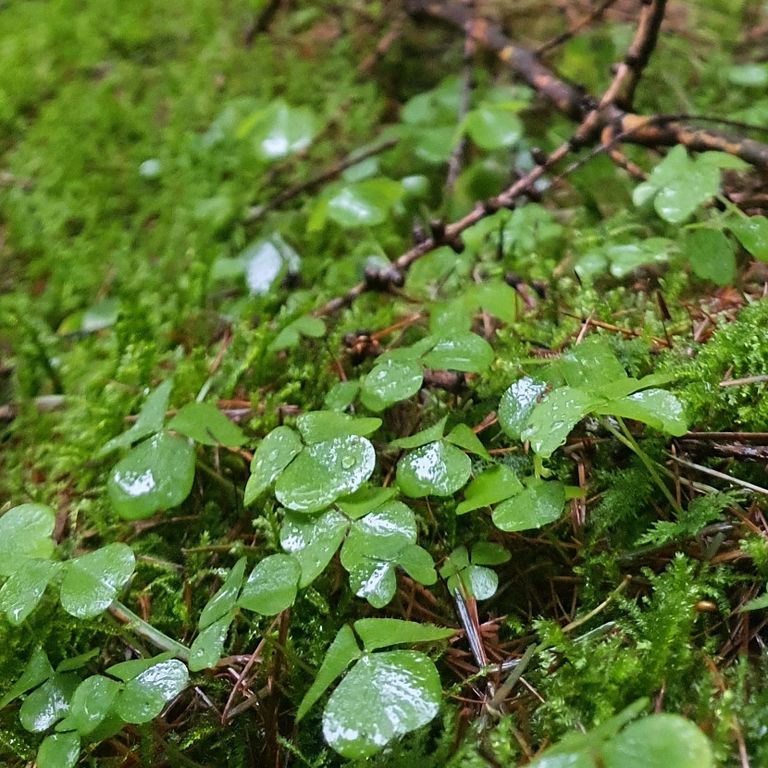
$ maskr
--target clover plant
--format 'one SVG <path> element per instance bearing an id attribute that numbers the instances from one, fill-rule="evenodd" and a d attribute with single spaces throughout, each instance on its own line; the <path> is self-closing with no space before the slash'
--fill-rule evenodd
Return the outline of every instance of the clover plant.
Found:
<path id="1" fill-rule="evenodd" d="M 107 442 L 99 452 L 99 456 L 130 446 L 134 446 L 111 470 L 107 486 L 110 499 L 116 512 L 125 519 L 139 519 L 148 517 L 158 511 L 176 507 L 186 499 L 192 488 L 195 469 L 195 453 L 193 442 L 208 445 L 240 446 L 246 439 L 241 429 L 224 416 L 214 405 L 202 402 L 194 402 L 183 406 L 164 428 L 165 416 L 172 384 L 169 379 L 157 387 L 147 398 L 134 423 L 128 430 Z"/>

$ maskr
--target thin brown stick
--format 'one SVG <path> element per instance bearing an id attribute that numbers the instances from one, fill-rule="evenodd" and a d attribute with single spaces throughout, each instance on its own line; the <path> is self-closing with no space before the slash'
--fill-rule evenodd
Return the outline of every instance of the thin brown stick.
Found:
<path id="1" fill-rule="evenodd" d="M 386 151 L 396 145 L 397 139 L 391 138 L 362 151 L 355 151 L 342 160 L 311 178 L 305 181 L 283 190 L 265 204 L 252 206 L 248 210 L 244 219 L 244 223 L 252 223 L 262 218 L 266 213 L 279 207 L 288 201 L 338 176 L 345 170 Z"/>
<path id="2" fill-rule="evenodd" d="M 595 7 L 591 12 L 576 23 L 567 30 L 534 49 L 537 56 L 541 56 L 571 39 L 580 31 L 601 18 L 610 7 L 615 4 L 617 0 L 604 0 L 601 4 Z"/>
<path id="3" fill-rule="evenodd" d="M 425 16 L 441 20 L 463 31 L 467 29 L 477 43 L 494 52 L 524 82 L 554 105 L 563 114 L 580 124 L 598 104 L 593 97 L 540 62 L 533 52 L 512 42 L 497 26 L 482 18 L 474 18 L 462 5 L 452 2 L 436 2 L 432 0 L 407 0 L 408 11 L 415 16 Z M 599 120 L 594 119 L 591 128 L 599 133 L 607 125 L 613 125 L 616 132 L 623 134 L 625 142 L 654 147 L 682 145 L 693 151 L 722 151 L 740 157 L 747 162 L 763 169 L 768 168 L 768 145 L 748 138 L 730 136 L 717 132 L 692 127 L 677 121 L 656 122 L 656 118 L 625 111 L 619 104 L 604 104 Z M 622 86 L 620 98 L 631 97 L 637 78 L 629 75 L 621 78 Z M 640 57 L 640 64 L 651 38 L 643 45 L 638 45 L 635 51 Z M 644 29 L 651 30 L 655 15 L 647 18 Z M 652 9 L 659 13 L 658 3 L 652 3 Z M 637 61 L 634 65 L 638 73 L 643 72 Z"/>

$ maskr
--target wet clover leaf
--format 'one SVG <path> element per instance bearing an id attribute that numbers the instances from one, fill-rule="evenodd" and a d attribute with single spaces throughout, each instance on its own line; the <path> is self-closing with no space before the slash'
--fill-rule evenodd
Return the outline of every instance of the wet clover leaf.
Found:
<path id="1" fill-rule="evenodd" d="M 208 445 L 222 445 L 230 447 L 240 446 L 246 441 L 246 437 L 240 428 L 234 424 L 211 403 L 194 403 L 188 404 L 181 408 L 168 425 L 168 429 L 172 430 L 192 439 L 201 444 Z"/>
<path id="2" fill-rule="evenodd" d="M 498 412 L 499 423 L 503 431 L 510 437 L 517 440 L 521 440 L 521 434 L 529 419 L 538 400 L 546 390 L 546 385 L 530 377 L 523 377 L 511 385 L 505 392 L 500 401 Z"/>
<path id="3" fill-rule="evenodd" d="M 613 738 L 608 741 L 602 750 L 603 765 L 607 768 L 623 768 L 630 764 L 635 768 L 713 768 L 715 763 L 711 747 L 706 737 L 694 724 L 679 715 L 660 713 L 642 719 L 629 725 Z"/>
<path id="4" fill-rule="evenodd" d="M 67 719 L 67 724 L 82 735 L 87 735 L 97 728 L 108 715 L 122 687 L 120 683 L 101 675 L 94 675 L 82 681 L 73 694 Z"/>
<path id="5" fill-rule="evenodd" d="M 194 480 L 195 456 L 193 447 L 184 439 L 164 433 L 159 433 L 132 449 L 111 471 L 107 485 L 108 494 L 113 506 L 119 515 L 126 519 L 140 519 L 148 517 L 158 511 L 172 508 L 182 503 L 190 493 Z"/>
<path id="6" fill-rule="evenodd" d="M 69 712 L 69 702 L 79 682 L 78 676 L 71 674 L 54 674 L 41 685 L 29 694 L 22 704 L 19 713 L 19 719 L 22 726 L 28 731 L 35 733 L 40 733 L 49 729 Z"/>
<path id="7" fill-rule="evenodd" d="M 248 132 L 256 155 L 262 161 L 273 162 L 305 149 L 309 146 L 318 129 L 317 119 L 312 111 L 306 107 L 294 107 L 281 100 L 275 100 L 267 107 L 244 121 L 240 128 L 241 135 Z"/>
<path id="8" fill-rule="evenodd" d="M 354 630 L 361 640 L 366 651 L 373 651 L 396 645 L 426 642 L 433 642 L 446 639 L 455 634 L 455 630 L 422 623 L 390 618 L 369 618 L 357 620 L 354 624 Z"/>
<path id="9" fill-rule="evenodd" d="M 67 562 L 60 592 L 61 605 L 67 613 L 78 618 L 92 618 L 108 608 L 115 598 L 119 590 L 123 588 L 132 575 L 135 567 L 135 557 L 130 547 L 121 543 L 113 543 L 93 552 L 76 558 Z"/>
<path id="10" fill-rule="evenodd" d="M 560 446 L 565 443 L 567 437 L 578 422 L 588 414 L 600 400 L 580 389 L 572 387 L 560 387 L 550 392 L 534 409 L 526 426 L 521 433 L 521 438 L 530 442 L 534 451 L 543 458 L 548 458 Z"/>
<path id="11" fill-rule="evenodd" d="M 633 201 L 637 207 L 653 199 L 655 209 L 659 216 L 666 221 L 675 224 L 685 221 L 699 206 L 718 193 L 720 188 L 720 168 L 745 168 L 745 164 L 737 158 L 718 152 L 705 152 L 691 159 L 683 145 L 677 145 L 667 155 L 654 169 L 646 182 L 641 183 L 633 192 Z"/>
<path id="12" fill-rule="evenodd" d="M 385 221 L 392 206 L 401 200 L 404 194 L 403 185 L 384 177 L 375 177 L 343 186 L 325 202 L 325 215 L 344 228 L 379 225 Z"/>
<path id="13" fill-rule="evenodd" d="M 312 515 L 288 512 L 280 531 L 280 541 L 284 551 L 293 556 L 297 561 L 301 569 L 300 588 L 306 587 L 324 570 L 343 541 L 350 523 L 344 515 L 334 509 Z"/>
<path id="14" fill-rule="evenodd" d="M 139 413 L 135 423 L 126 431 L 106 443 L 96 456 L 102 456 L 118 448 L 129 446 L 146 437 L 162 430 L 169 398 L 172 387 L 172 380 L 167 380 L 161 384 L 149 394 Z"/>
<path id="15" fill-rule="evenodd" d="M 365 438 L 354 434 L 344 437 L 327 440 L 305 447 L 278 478 L 275 485 L 275 493 L 278 501 L 290 510 L 304 512 L 315 512 L 327 506 L 339 497 L 353 493 L 371 476 L 375 463 L 375 452 L 372 444 Z"/>
<path id="16" fill-rule="evenodd" d="M 115 713 L 126 723 L 138 724 L 147 723 L 159 715 L 165 706 L 179 694 L 188 685 L 189 675 L 187 668 L 182 662 L 175 659 L 167 659 L 154 664 L 128 680 L 117 698 L 114 709 Z"/>
<path id="17" fill-rule="evenodd" d="M 62 565 L 48 560 L 36 559 L 28 559 L 19 565 L 18 569 L 6 582 L 0 590 L 0 612 L 4 613 L 11 624 L 20 625 L 38 605 L 48 585 Z"/>
<path id="18" fill-rule="evenodd" d="M 471 557 L 464 546 L 456 548 L 449 556 L 440 571 L 441 576 L 446 579 L 448 588 L 452 592 L 458 591 L 466 596 L 473 597 L 478 600 L 488 599 L 494 595 L 498 587 L 498 577 L 495 571 L 485 566 L 502 564 L 510 559 L 510 553 L 499 545 L 489 542 L 478 542 L 473 546 Z"/>
<path id="19" fill-rule="evenodd" d="M 296 597 L 301 571 L 298 561 L 289 555 L 275 554 L 267 557 L 257 564 L 247 579 L 237 602 L 240 607 L 265 615 L 276 615 L 292 605 Z"/>
<path id="20" fill-rule="evenodd" d="M 397 402 L 407 399 L 419 391 L 423 381 L 423 369 L 420 363 L 412 360 L 400 361 L 387 358 L 377 362 L 373 369 L 362 379 L 360 392 L 363 405 L 373 411 L 378 412 Z"/>
<path id="21" fill-rule="evenodd" d="M 250 468 L 251 474 L 245 487 L 244 503 L 248 505 L 269 488 L 278 476 L 302 450 L 303 446 L 298 434 L 291 427 L 279 426 L 266 435 L 259 445 L 252 459 Z"/>
<path id="22" fill-rule="evenodd" d="M 188 665 L 192 672 L 214 667 L 221 657 L 229 628 L 235 614 L 233 610 L 208 625 L 197 635 L 191 646 Z"/>
<path id="23" fill-rule="evenodd" d="M 332 748 L 347 759 L 360 759 L 373 755 L 394 739 L 425 725 L 437 715 L 441 701 L 441 690 L 439 677 L 432 661 L 426 655 L 413 651 L 391 651 L 363 656 L 347 674 L 331 696 L 323 713 L 323 735 Z"/>
<path id="24" fill-rule="evenodd" d="M 52 537 L 55 524 L 55 516 L 53 510 L 44 505 L 31 503 L 17 506 L 9 510 L 0 517 L 0 576 L 12 576 L 28 558 L 49 558 L 52 554 L 55 546 Z"/>
<path id="25" fill-rule="evenodd" d="M 514 473 L 507 467 L 500 465 L 490 469 L 474 478 L 464 490 L 464 500 L 456 506 L 456 514 L 460 515 L 480 508 L 490 506 L 517 494 L 523 490 L 523 485 Z"/>
<path id="26" fill-rule="evenodd" d="M 201 630 L 209 626 L 229 613 L 236 604 L 237 598 L 243 583 L 246 564 L 246 558 L 240 558 L 233 567 L 222 585 L 204 607 L 199 619 L 198 625 Z"/>
<path id="27" fill-rule="evenodd" d="M 466 484 L 471 472 L 471 461 L 465 453 L 442 439 L 423 446 L 407 454 L 397 463 L 397 482 L 403 493 L 412 498 L 417 498 L 429 495 L 442 496 L 451 496 Z"/>
<path id="28" fill-rule="evenodd" d="M 754 257 L 762 261 L 768 261 L 768 218 L 761 216 L 742 217 L 740 216 L 728 221 L 727 226 L 740 242 L 744 249 Z"/>
<path id="29" fill-rule="evenodd" d="M 361 657 L 361 652 L 351 627 L 343 625 L 330 645 L 313 683 L 302 700 L 297 713 L 297 721 L 300 721 L 327 689 L 344 671 L 351 663 Z"/>
<path id="30" fill-rule="evenodd" d="M 494 355 L 493 349 L 487 341 L 479 336 L 469 332 L 455 333 L 448 338 L 438 339 L 430 351 L 425 354 L 423 358 L 424 365 L 431 368 L 477 373 L 485 371 L 493 361 Z"/>
<path id="31" fill-rule="evenodd" d="M 50 735 L 45 738 L 38 749 L 36 761 L 37 768 L 74 768 L 80 756 L 80 736 L 76 733 L 70 732 Z"/>
<path id="32" fill-rule="evenodd" d="M 330 411 L 310 411 L 298 417 L 296 425 L 303 439 L 304 443 L 308 445 L 340 437 L 346 437 L 350 435 L 367 436 L 378 430 L 382 422 L 380 418 L 355 418 L 347 414 Z"/>
<path id="33" fill-rule="evenodd" d="M 532 483 L 519 494 L 503 502 L 494 509 L 492 517 L 495 525 L 500 529 L 507 532 L 535 529 L 553 522 L 561 516 L 565 502 L 565 489 L 561 483 L 554 481 L 544 482 L 538 481 Z"/>
<path id="34" fill-rule="evenodd" d="M 733 282 L 736 272 L 736 262 L 733 248 L 730 241 L 722 231 L 714 229 L 698 229 L 688 233 L 683 242 L 683 249 L 693 272 L 700 278 L 710 281 L 718 285 L 726 285 Z"/>

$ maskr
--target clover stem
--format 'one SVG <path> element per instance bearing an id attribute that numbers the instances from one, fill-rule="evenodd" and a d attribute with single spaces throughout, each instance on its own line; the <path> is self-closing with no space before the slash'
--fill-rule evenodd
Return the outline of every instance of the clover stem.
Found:
<path id="1" fill-rule="evenodd" d="M 678 514 L 682 511 L 679 504 L 661 478 L 656 469 L 653 462 L 637 443 L 621 417 L 616 417 L 618 423 L 622 432 L 615 429 L 607 420 L 602 421 L 611 434 L 634 453 L 645 466 L 654 482 L 674 509 Z"/>
<path id="2" fill-rule="evenodd" d="M 175 656 L 183 661 L 188 662 L 190 655 L 190 648 L 171 638 L 144 620 L 119 601 L 114 601 L 109 609 L 111 615 L 130 629 L 161 650 L 172 652 Z"/>

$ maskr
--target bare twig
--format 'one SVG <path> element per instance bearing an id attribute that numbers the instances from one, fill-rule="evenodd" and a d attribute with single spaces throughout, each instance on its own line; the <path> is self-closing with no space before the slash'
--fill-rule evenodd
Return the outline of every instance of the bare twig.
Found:
<path id="1" fill-rule="evenodd" d="M 266 213 L 279 207 L 288 201 L 336 177 L 345 170 L 386 151 L 396 145 L 397 139 L 392 138 L 375 145 L 365 150 L 353 152 L 347 157 L 313 177 L 292 187 L 286 188 L 265 204 L 252 206 L 248 210 L 244 219 L 245 223 L 252 223 L 262 218 Z"/>
<path id="2" fill-rule="evenodd" d="M 692 127 L 677 121 L 657 122 L 653 116 L 645 116 L 629 112 L 612 100 L 630 98 L 645 65 L 644 57 L 655 42 L 655 34 L 651 34 L 662 10 L 659 2 L 652 2 L 641 19 L 646 37 L 634 37 L 638 44 L 633 50 L 638 58 L 630 66 L 624 61 L 620 86 L 601 100 L 600 119 L 593 119 L 591 127 L 597 136 L 606 125 L 613 125 L 615 132 L 624 134 L 624 142 L 654 147 L 682 145 L 693 151 L 723 151 L 740 157 L 747 162 L 763 169 L 768 168 L 768 145 L 748 138 L 736 138 L 717 132 Z M 497 26 L 482 18 L 475 18 L 461 5 L 450 2 L 439 3 L 428 0 L 408 0 L 407 5 L 412 15 L 424 15 L 444 21 L 462 30 L 468 30 L 477 43 L 494 52 L 517 76 L 569 118 L 580 123 L 595 109 L 597 103 L 594 98 L 541 63 L 533 52 L 512 42 Z"/>
<path id="3" fill-rule="evenodd" d="M 594 22 L 600 19 L 603 15 L 618 0 L 602 0 L 604 1 L 594 8 L 591 12 L 576 23 L 567 30 L 537 47 L 535 50 L 536 55 L 541 56 L 571 39 L 580 31 Z"/>

